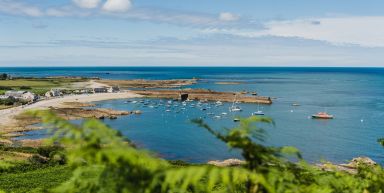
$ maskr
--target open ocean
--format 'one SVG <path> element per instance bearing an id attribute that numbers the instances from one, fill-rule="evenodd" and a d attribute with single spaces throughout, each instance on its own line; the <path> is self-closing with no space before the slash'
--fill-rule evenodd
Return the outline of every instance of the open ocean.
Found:
<path id="1" fill-rule="evenodd" d="M 199 78 L 198 84 L 189 87 L 194 88 L 202 88 L 220 91 L 256 91 L 258 95 L 276 97 L 272 105 L 259 105 L 262 110 L 275 121 L 275 126 L 261 125 L 268 131 L 264 144 L 275 146 L 295 146 L 301 151 L 305 159 L 312 163 L 323 159 L 340 163 L 358 156 L 367 156 L 384 165 L 384 150 L 377 142 L 378 138 L 384 137 L 384 68 L 317 68 L 223 67 L 78 67 L 47 68 L 40 68 L 0 68 L 0 73 L 7 73 L 17 76 L 74 76 L 97 77 L 108 79 L 162 79 Z M 105 123 L 120 131 L 139 146 L 150 150 L 167 159 L 181 159 L 187 161 L 200 163 L 212 160 L 240 157 L 239 152 L 235 150 L 229 151 L 225 144 L 216 139 L 206 131 L 191 123 L 189 119 L 202 118 L 215 129 L 228 128 L 237 125 L 232 121 L 234 114 L 229 114 L 219 119 L 214 119 L 208 112 L 219 115 L 223 112 L 228 112 L 228 108 L 231 104 L 227 103 L 220 107 L 213 107 L 205 111 L 188 106 L 183 111 L 180 104 L 173 104 L 171 112 L 166 112 L 164 107 L 154 108 L 144 107 L 140 104 L 123 103 L 127 100 L 111 100 L 96 103 L 98 107 L 126 110 L 142 110 L 144 114 L 120 117 L 116 120 L 104 120 Z M 325 110 L 336 117 L 332 120 L 312 120 L 309 115 Z M 257 110 L 257 104 L 240 104 L 244 111 L 235 115 L 246 117 Z M 45 130 L 28 132 L 23 138 L 40 138 L 44 136 Z M 221 81 L 242 81 L 240 85 L 219 85 L 214 83 Z M 298 102 L 302 106 L 294 107 L 290 104 Z M 153 98 L 152 103 L 160 101 Z"/>

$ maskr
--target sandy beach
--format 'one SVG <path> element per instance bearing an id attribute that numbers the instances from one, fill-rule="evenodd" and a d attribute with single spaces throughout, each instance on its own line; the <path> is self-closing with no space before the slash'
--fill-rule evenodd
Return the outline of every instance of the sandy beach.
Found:
<path id="1" fill-rule="evenodd" d="M 13 117 L 27 110 L 38 109 L 45 109 L 51 107 L 62 107 L 66 106 L 62 103 L 69 102 L 73 102 L 86 103 L 98 101 L 129 98 L 140 97 L 140 95 L 135 94 L 129 91 L 122 91 L 124 92 L 112 93 L 103 93 L 91 94 L 75 95 L 71 95 L 55 98 L 44 100 L 28 105 L 20 106 L 8 109 L 0 110 L 0 130 L 10 130 L 15 121 Z"/>

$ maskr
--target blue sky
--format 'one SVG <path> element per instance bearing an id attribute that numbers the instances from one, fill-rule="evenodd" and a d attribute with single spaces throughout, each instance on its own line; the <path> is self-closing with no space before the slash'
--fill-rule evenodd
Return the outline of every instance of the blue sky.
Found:
<path id="1" fill-rule="evenodd" d="M 384 66 L 384 1 L 374 0 L 361 1 L 353 0 L 245 0 L 239 1 L 227 0 L 56 0 L 0 0 L 0 66 L 353 66 L 357 67 Z"/>

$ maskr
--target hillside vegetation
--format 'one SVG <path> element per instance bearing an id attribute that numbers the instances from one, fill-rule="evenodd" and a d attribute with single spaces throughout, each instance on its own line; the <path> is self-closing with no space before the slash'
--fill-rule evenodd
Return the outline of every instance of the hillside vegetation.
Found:
<path id="1" fill-rule="evenodd" d="M 258 123 L 273 124 L 272 119 L 254 116 L 241 120 L 238 127 L 219 131 L 213 129 L 200 120 L 193 121 L 232 148 L 240 149 L 246 162 L 243 166 L 233 167 L 218 167 L 206 165 L 195 165 L 181 164 L 176 166 L 145 151 L 136 149 L 116 131 L 95 120 L 89 120 L 79 125 L 72 124 L 48 112 L 32 112 L 34 116 L 42 117 L 44 122 L 57 129 L 51 141 L 68 148 L 46 151 L 40 151 L 39 155 L 44 155 L 49 166 L 45 166 L 41 169 L 28 169 L 23 173 L 23 169 L 6 165 L 5 174 L 0 179 L 0 188 L 7 192 L 25 192 L 32 189 L 36 192 L 44 192 L 49 186 L 49 192 L 94 193 L 188 193 L 202 193 L 206 192 L 225 193 L 295 193 L 299 192 L 306 193 L 348 193 L 352 192 L 367 193 L 384 192 L 384 172 L 382 166 L 370 166 L 360 163 L 356 175 L 336 170 L 323 171 L 302 161 L 299 151 L 292 147 L 267 147 L 260 144 L 264 137 L 265 131 L 257 126 Z M 299 160 L 296 164 L 287 160 L 286 156 L 292 156 Z M 24 187 L 16 188 L 23 182 Z M 29 162 L 34 163 L 40 159 L 34 157 L 35 162 Z"/>

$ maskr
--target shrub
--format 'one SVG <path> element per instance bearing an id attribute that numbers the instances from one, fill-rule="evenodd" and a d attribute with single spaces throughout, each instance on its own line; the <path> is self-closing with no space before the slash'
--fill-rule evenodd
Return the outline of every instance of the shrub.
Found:
<path id="1" fill-rule="evenodd" d="M 17 100 L 11 97 L 10 98 L 4 99 L 0 99 L 0 103 L 1 105 L 5 105 L 9 106 L 14 104 L 16 101 Z"/>

